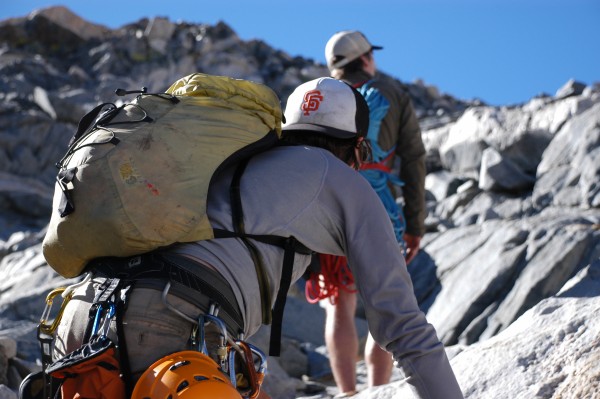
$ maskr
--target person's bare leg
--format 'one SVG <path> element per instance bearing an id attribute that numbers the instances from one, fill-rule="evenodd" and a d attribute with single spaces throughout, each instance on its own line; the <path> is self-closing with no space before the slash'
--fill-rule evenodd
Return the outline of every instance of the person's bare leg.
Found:
<path id="1" fill-rule="evenodd" d="M 393 359 L 391 354 L 380 347 L 375 341 L 369 332 L 365 346 L 365 362 L 367 367 L 368 381 L 369 387 L 388 384 L 391 378 L 393 363 Z"/>
<path id="2" fill-rule="evenodd" d="M 332 305 L 328 299 L 323 300 L 323 304 L 326 311 L 325 336 L 326 345 L 328 352 L 333 375 L 340 393 L 351 392 L 355 391 L 356 385 L 356 366 L 358 354 L 358 336 L 355 324 L 355 312 L 357 303 L 356 294 L 341 291 L 336 305 Z"/>

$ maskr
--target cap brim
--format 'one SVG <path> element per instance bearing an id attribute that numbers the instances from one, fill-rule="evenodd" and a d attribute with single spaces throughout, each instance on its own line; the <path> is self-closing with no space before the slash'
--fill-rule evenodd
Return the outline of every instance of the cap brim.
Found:
<path id="1" fill-rule="evenodd" d="M 282 131 L 312 131 L 322 133 L 332 137 L 343 139 L 355 138 L 359 134 L 348 131 L 320 125 L 299 123 L 282 127 Z"/>
<path id="2" fill-rule="evenodd" d="M 371 50 L 380 50 L 384 48 L 381 46 L 376 46 L 372 45 L 371 48 Z"/>

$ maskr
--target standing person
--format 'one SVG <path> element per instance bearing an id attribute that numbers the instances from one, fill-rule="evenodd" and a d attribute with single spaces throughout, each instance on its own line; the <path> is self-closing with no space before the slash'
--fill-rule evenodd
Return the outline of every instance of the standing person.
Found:
<path id="1" fill-rule="evenodd" d="M 346 82 L 359 90 L 366 99 L 370 109 L 370 123 L 367 138 L 372 148 L 373 156 L 372 162 L 363 165 L 360 170 L 376 191 L 385 207 L 392 223 L 397 241 L 403 248 L 407 264 L 411 262 L 419 251 L 421 238 L 424 234 L 425 202 L 424 198 L 425 150 L 422 140 L 420 127 L 409 97 L 394 79 L 381 76 L 377 72 L 373 51 L 383 48 L 371 44 L 360 31 L 341 31 L 331 37 L 325 47 L 325 55 L 331 75 Z M 320 255 L 322 274 L 313 276 L 307 287 L 307 297 L 312 302 L 325 299 L 322 303 L 326 311 L 325 338 L 330 357 L 333 374 L 342 397 L 351 396 L 356 392 L 356 355 L 358 351 L 358 339 L 354 320 L 357 304 L 355 280 L 344 258 Z M 391 376 L 392 366 L 392 356 L 380 347 L 369 333 L 365 347 L 365 361 L 367 366 L 369 387 L 388 383 Z M 399 174 L 393 170 L 396 157 L 400 162 Z M 397 196 L 402 200 L 403 204 L 397 205 Z"/>
<path id="2" fill-rule="evenodd" d="M 269 310 L 273 307 L 282 277 L 283 249 L 259 240 L 264 234 L 294 238 L 312 251 L 346 256 L 357 279 L 357 288 L 363 298 L 371 330 L 378 343 L 389 350 L 405 373 L 417 397 L 431 399 L 455 399 L 463 397 L 441 342 L 417 305 L 410 277 L 385 210 L 370 185 L 349 166 L 358 167 L 367 153 L 364 140 L 368 127 L 368 107 L 358 92 L 343 82 L 330 78 L 320 78 L 301 85 L 290 95 L 287 104 L 282 145 L 253 156 L 240 177 L 237 165 L 227 167 L 214 176 L 208 195 L 207 213 L 213 228 L 233 231 L 231 185 L 239 176 L 239 190 L 247 239 L 232 237 L 178 244 L 146 256 L 116 259 L 114 265 L 127 265 L 151 272 L 166 266 L 184 270 L 189 276 L 209 283 L 205 291 L 194 293 L 196 297 L 208 297 L 195 304 L 189 301 L 192 291 L 164 291 L 159 280 L 145 281 L 143 272 L 129 293 L 122 326 L 133 381 L 157 359 L 170 353 L 190 349 L 190 334 L 199 315 L 208 312 L 208 304 L 224 305 L 222 298 L 234 298 L 230 306 L 220 306 L 220 315 L 230 331 L 238 330 L 234 323 L 237 319 L 246 338 L 252 336 L 263 323 L 260 290 L 252 254 L 245 241 L 250 241 L 262 260 L 268 279 L 271 302 L 267 304 Z M 80 346 L 92 300 L 104 277 L 111 277 L 111 259 L 104 266 L 92 271 L 92 281 L 78 288 L 65 310 L 57 334 L 55 355 L 62 356 Z M 291 269 L 291 281 L 300 279 L 310 262 L 310 254 L 297 253 Z M 126 266 L 113 273 L 129 272 Z M 109 332 L 114 335 L 115 326 L 111 324 Z M 171 273 L 164 283 L 170 283 Z"/>

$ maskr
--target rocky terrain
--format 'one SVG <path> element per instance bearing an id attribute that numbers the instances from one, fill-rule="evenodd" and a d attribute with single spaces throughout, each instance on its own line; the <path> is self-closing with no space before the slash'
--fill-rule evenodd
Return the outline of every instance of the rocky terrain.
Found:
<path id="1" fill-rule="evenodd" d="M 600 398 L 600 211 L 600 83 L 587 85 L 572 79 L 552 94 L 540 95 L 523 104 L 494 107 L 475 101 L 460 100 L 421 83 L 403 83 L 417 109 L 428 154 L 427 194 L 428 216 L 422 251 L 409 267 L 419 302 L 445 345 L 466 398 Z M 284 100 L 294 87 L 305 81 L 328 74 L 325 65 L 272 48 L 261 41 L 243 41 L 224 22 L 213 26 L 179 23 L 160 18 L 139 20 L 114 30 L 85 21 L 60 6 L 0 22 L 0 399 L 15 399 L 20 381 L 29 371 L 39 369 L 39 349 L 35 333 L 48 291 L 77 280 L 66 281 L 48 267 L 41 253 L 41 242 L 49 218 L 56 169 L 53 164 L 62 156 L 80 118 L 98 103 L 122 101 L 113 93 L 116 88 L 162 91 L 179 78 L 196 71 L 253 80 L 267 84 Z M 270 358 L 265 390 L 275 399 L 300 398 L 327 399 L 337 393 L 330 374 L 322 334 L 322 308 L 305 303 L 301 284 L 291 291 L 285 317 L 283 358 Z M 392 384 L 361 392 L 356 398 L 411 398 L 399 372 L 395 372 Z M 365 388 L 364 364 L 359 362 L 359 382 Z M 266 330 L 253 339 L 261 346 L 268 337 Z M 367 326 L 359 313 L 357 323 L 363 336 Z M 316 328 L 307 330 L 303 321 L 309 319 Z"/>

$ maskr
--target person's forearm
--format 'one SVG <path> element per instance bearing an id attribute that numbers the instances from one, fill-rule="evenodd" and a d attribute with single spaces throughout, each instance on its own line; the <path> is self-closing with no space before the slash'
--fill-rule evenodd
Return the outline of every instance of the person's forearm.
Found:
<path id="1" fill-rule="evenodd" d="M 413 392 L 420 399 L 463 399 L 464 397 L 442 346 L 440 349 L 430 352 L 425 355 L 402 360 L 398 362 L 405 374 Z"/>

